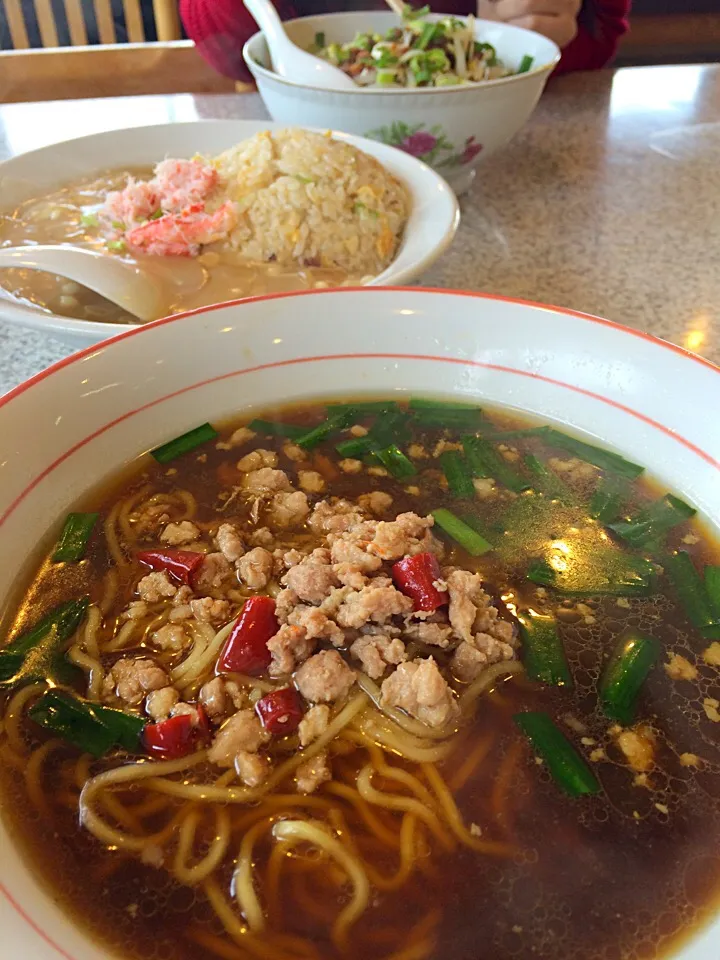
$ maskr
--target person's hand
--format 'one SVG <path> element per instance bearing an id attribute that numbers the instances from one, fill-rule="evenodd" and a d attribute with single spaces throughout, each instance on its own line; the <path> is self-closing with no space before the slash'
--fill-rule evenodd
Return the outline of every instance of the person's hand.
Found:
<path id="1" fill-rule="evenodd" d="M 577 17 L 581 7 L 581 0 L 478 0 L 478 16 L 485 19 L 507 22 L 540 33 L 552 40 L 561 48 L 565 47 L 575 38 L 577 31 Z"/>

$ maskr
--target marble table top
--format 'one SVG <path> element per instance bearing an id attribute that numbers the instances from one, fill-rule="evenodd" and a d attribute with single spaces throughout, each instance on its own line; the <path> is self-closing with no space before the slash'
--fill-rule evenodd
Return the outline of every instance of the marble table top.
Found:
<path id="1" fill-rule="evenodd" d="M 551 83 L 526 128 L 503 150 L 482 165 L 473 188 L 462 200 L 463 221 L 452 249 L 421 279 L 426 286 L 480 290 L 564 306 L 609 318 L 678 343 L 720 363 L 720 121 L 720 65 L 677 65 L 602 71 L 565 76 Z M 264 108 L 256 93 L 133 97 L 0 106 L 0 159 L 59 140 L 111 128 L 203 118 L 265 118 Z M 70 352 L 68 347 L 37 333 L 12 327 L 0 319 L 0 394 Z"/>

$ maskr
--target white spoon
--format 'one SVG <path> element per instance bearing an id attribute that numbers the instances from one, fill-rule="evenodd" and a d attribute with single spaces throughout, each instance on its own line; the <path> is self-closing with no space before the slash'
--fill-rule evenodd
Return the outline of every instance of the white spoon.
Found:
<path id="1" fill-rule="evenodd" d="M 284 78 L 313 86 L 337 90 L 358 89 L 354 81 L 338 68 L 306 52 L 292 42 L 287 35 L 279 15 L 270 0 L 243 0 L 244 4 L 260 27 L 265 37 L 271 55 L 274 71 Z"/>
<path id="2" fill-rule="evenodd" d="M 19 267 L 49 272 L 79 283 L 119 306 L 142 321 L 149 321 L 162 315 L 164 305 L 167 301 L 167 293 L 159 282 L 137 267 L 113 256 L 78 247 L 54 245 L 39 245 L 13 247 L 0 249 L 0 267 Z"/>

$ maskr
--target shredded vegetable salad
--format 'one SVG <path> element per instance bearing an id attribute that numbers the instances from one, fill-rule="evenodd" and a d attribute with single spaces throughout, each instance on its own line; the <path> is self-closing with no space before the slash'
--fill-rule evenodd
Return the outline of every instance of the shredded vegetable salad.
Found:
<path id="1" fill-rule="evenodd" d="M 402 25 L 389 30 L 384 36 L 376 33 L 360 33 L 351 41 L 345 44 L 327 43 L 324 33 L 317 33 L 311 52 L 343 70 L 360 86 L 393 87 L 450 87 L 491 80 L 531 70 L 533 58 L 525 55 L 516 71 L 502 62 L 491 44 L 477 41 L 475 35 L 475 18 L 471 15 L 464 19 L 449 16 L 439 19 L 427 19 L 431 9 L 427 6 L 420 9 L 404 6 Z"/>

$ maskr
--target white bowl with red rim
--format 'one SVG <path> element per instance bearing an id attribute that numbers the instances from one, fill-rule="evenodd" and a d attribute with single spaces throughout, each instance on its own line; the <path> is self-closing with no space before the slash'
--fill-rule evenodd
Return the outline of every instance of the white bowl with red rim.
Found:
<path id="1" fill-rule="evenodd" d="M 65 141 L 21 154 L 0 163 L 0 215 L 9 214 L 25 201 L 42 196 L 66 184 L 85 179 L 106 170 L 152 166 L 167 157 L 188 158 L 198 154 L 213 156 L 263 131 L 302 126 L 300 118 L 295 116 L 289 124 L 236 120 L 205 120 L 113 130 Z M 410 196 L 410 212 L 396 256 L 384 271 L 369 282 L 369 287 L 406 284 L 422 275 L 449 247 L 456 233 L 460 216 L 456 197 L 443 178 L 413 157 L 390 146 L 347 134 L 332 132 L 333 138 L 340 139 L 372 156 L 404 184 Z M 77 349 L 134 328 L 135 325 L 99 322 L 62 316 L 22 303 L 0 289 L 0 319 L 47 333 Z"/>
<path id="2" fill-rule="evenodd" d="M 280 402 L 324 397 L 428 393 L 508 407 L 554 423 L 632 458 L 697 506 L 713 530 L 720 531 L 720 422 L 697 412 L 720 406 L 720 369 L 678 347 L 606 321 L 560 309 L 477 294 L 448 291 L 368 288 L 275 296 L 214 307 L 147 325 L 73 355 L 0 399 L 0 535 L 4 556 L 13 560 L 0 566 L 0 595 L 7 601 L 36 557 L 36 546 L 58 531 L 59 520 L 80 497 L 145 452 L 206 420 L 217 421 Z M 58 903 L 59 897 L 35 872 L 17 839 L 0 822 L 0 922 L 4 956 L 40 960 L 106 960 L 107 951 L 78 926 Z M 716 918 L 671 953 L 675 960 L 717 960 L 720 924 Z"/>

